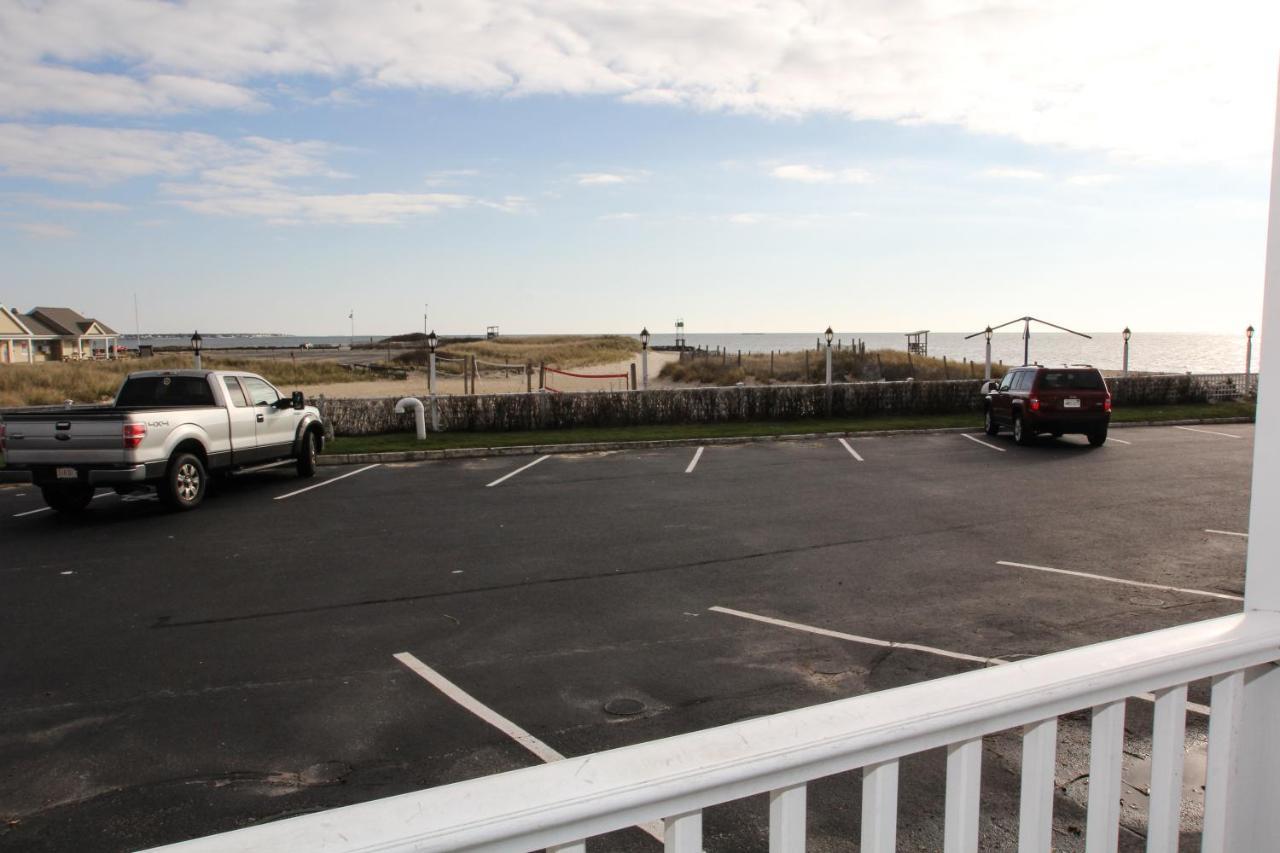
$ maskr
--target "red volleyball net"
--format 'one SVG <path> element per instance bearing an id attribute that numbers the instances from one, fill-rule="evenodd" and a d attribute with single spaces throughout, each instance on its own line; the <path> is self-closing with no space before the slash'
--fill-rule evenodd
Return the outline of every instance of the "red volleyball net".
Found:
<path id="1" fill-rule="evenodd" d="M 565 371 L 549 367 L 545 367 L 543 390 L 553 393 L 591 391 L 614 391 L 631 390 L 631 373 L 588 373 Z"/>

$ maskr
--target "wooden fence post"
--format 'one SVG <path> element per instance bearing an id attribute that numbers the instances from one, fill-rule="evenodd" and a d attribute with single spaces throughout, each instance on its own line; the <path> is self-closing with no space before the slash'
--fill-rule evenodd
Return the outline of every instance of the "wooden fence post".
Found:
<path id="1" fill-rule="evenodd" d="M 809 353 L 806 348 L 804 355 L 804 379 L 806 382 L 810 381 L 810 362 Z"/>
<path id="2" fill-rule="evenodd" d="M 532 363 L 527 361 L 525 367 L 527 393 L 532 393 Z"/>
<path id="3" fill-rule="evenodd" d="M 634 362 L 630 364 L 630 382 L 631 390 L 637 390 L 637 371 Z"/>
<path id="4" fill-rule="evenodd" d="M 770 352 L 770 358 L 769 375 L 772 379 L 774 375 L 774 352 L 772 349 Z"/>
<path id="5" fill-rule="evenodd" d="M 539 370 L 539 391 L 545 390 L 545 362 L 541 362 Z"/>
<path id="6" fill-rule="evenodd" d="M 943 363 L 944 379 L 949 379 L 949 372 L 948 368 L 947 357 L 944 355 L 942 359 Z"/>

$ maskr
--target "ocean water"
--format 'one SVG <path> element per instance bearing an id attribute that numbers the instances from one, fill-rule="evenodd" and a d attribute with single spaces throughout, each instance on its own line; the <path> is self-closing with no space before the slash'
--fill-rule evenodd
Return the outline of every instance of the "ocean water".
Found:
<path id="1" fill-rule="evenodd" d="M 1238 373 L 1245 369 L 1246 338 L 1244 334 L 1154 333 L 1134 332 L 1130 342 L 1130 370 L 1148 372 Z M 1090 340 L 1059 332 L 1043 332 L 1033 329 L 1029 344 L 1029 360 L 1043 364 L 1089 364 L 1104 369 L 1121 369 L 1123 357 L 1123 340 L 1120 333 L 1091 333 Z M 803 333 L 720 333 L 685 335 L 688 345 L 739 352 L 795 351 L 816 346 L 818 335 Z M 246 335 L 202 334 L 205 349 L 256 347 L 296 348 L 305 343 L 336 346 L 350 343 L 350 336 Z M 966 341 L 964 333 L 932 332 L 928 338 L 929 355 L 959 362 L 966 360 L 984 362 L 984 341 L 981 335 Z M 1024 359 L 1021 330 L 1007 333 L 996 332 L 992 342 L 992 361 L 1020 365 Z M 858 337 L 865 341 L 868 349 L 906 349 L 906 337 L 899 333 L 841 332 L 834 336 L 845 345 Z M 161 346 L 189 346 L 189 337 L 144 335 L 141 342 Z M 653 334 L 651 342 L 653 346 L 673 345 L 674 334 Z M 1257 370 L 1260 336 L 1253 337 L 1252 369 Z M 383 335 L 357 337 L 357 343 L 380 340 Z M 121 343 L 134 346 L 133 336 L 125 336 Z"/>

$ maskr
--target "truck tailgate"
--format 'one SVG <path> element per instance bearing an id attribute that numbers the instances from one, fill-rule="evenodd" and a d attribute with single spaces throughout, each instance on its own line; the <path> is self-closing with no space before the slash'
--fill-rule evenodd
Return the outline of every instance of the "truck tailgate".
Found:
<path id="1" fill-rule="evenodd" d="M 67 413 L 60 418 L 56 412 L 48 415 L 24 415 L 5 418 L 8 443 L 6 459 L 9 464 L 22 465 L 60 464 L 64 465 L 87 464 L 123 464 L 126 460 L 122 436 L 123 414 L 117 413 L 105 414 Z"/>

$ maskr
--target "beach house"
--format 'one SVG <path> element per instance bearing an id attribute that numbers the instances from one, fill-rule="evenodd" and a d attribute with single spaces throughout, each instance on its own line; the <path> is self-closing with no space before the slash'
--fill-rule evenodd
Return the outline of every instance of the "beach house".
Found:
<path id="1" fill-rule="evenodd" d="M 82 316 L 72 309 L 61 307 L 37 307 L 24 314 L 0 304 L 0 364 L 30 363 L 69 360 L 115 358 L 118 333 L 100 321 Z"/>

